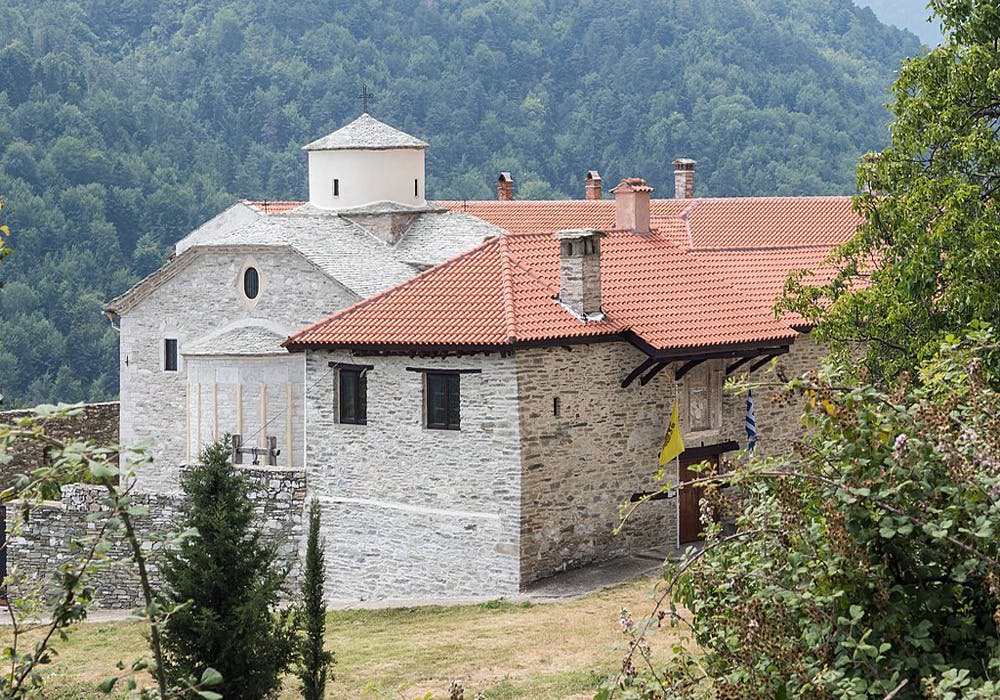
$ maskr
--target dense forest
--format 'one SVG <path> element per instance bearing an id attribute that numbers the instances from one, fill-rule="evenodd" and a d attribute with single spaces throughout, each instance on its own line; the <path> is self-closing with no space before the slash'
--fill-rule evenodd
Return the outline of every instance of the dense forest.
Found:
<path id="1" fill-rule="evenodd" d="M 238 198 L 302 198 L 307 187 L 301 145 L 358 116 L 361 82 L 375 90 L 374 115 L 430 142 L 427 190 L 431 198 L 488 198 L 499 169 L 514 172 L 520 198 L 582 196 L 582 173 L 596 167 L 608 181 L 639 174 L 667 195 L 671 190 L 671 159 L 683 155 L 699 160 L 698 195 L 850 193 L 858 155 L 887 143 L 887 89 L 902 58 L 921 51 L 915 35 L 879 24 L 849 0 L 647 0 L 641 3 L 608 3 L 595 0 L 322 0 L 0 0 L 0 190 L 15 252 L 0 265 L 0 390 L 8 406 L 44 401 L 108 399 L 117 395 L 117 336 L 100 311 L 101 304 L 162 264 L 172 242 Z"/>

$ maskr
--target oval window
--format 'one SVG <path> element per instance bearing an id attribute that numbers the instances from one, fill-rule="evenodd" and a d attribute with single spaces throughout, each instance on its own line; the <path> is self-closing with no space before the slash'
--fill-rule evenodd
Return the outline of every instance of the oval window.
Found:
<path id="1" fill-rule="evenodd" d="M 249 299 L 254 299 L 258 296 L 259 290 L 259 273 L 255 268 L 249 267 L 244 271 L 243 286 L 245 296 Z"/>

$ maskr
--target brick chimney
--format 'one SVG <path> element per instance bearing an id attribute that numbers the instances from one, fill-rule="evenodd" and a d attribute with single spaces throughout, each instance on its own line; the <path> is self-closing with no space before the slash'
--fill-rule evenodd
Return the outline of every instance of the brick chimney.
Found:
<path id="1" fill-rule="evenodd" d="M 567 229 L 554 234 L 560 244 L 560 282 L 559 301 L 572 313 L 585 321 L 603 319 L 601 308 L 600 240 L 606 234 L 596 229 Z"/>
<path id="2" fill-rule="evenodd" d="M 498 178 L 497 185 L 497 199 L 501 201 L 510 201 L 514 200 L 514 182 L 513 178 L 509 172 L 501 172 Z"/>
<path id="3" fill-rule="evenodd" d="M 615 197 L 615 228 L 630 230 L 637 234 L 648 234 L 650 230 L 650 194 L 655 190 L 646 184 L 645 180 L 641 178 L 625 178 L 611 192 Z"/>
<path id="4" fill-rule="evenodd" d="M 585 199 L 590 200 L 598 200 L 602 199 L 602 180 L 597 170 L 590 170 L 586 172 L 585 183 Z"/>
<path id="5" fill-rule="evenodd" d="M 684 158 L 679 158 L 673 161 L 675 168 L 675 198 L 680 199 L 688 199 L 694 197 L 694 178 L 696 161 Z"/>

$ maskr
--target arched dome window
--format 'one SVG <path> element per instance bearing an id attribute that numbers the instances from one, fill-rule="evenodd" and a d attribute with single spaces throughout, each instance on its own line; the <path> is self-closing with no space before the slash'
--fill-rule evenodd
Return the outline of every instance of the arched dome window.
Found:
<path id="1" fill-rule="evenodd" d="M 243 281 L 243 288 L 245 296 L 249 299 L 254 299 L 258 296 L 260 284 L 259 274 L 256 268 L 252 267 L 248 267 L 244 272 Z"/>

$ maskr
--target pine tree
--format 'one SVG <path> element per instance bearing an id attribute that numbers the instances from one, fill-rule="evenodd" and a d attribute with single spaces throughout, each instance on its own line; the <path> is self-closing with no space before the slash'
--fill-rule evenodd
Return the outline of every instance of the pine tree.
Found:
<path id="1" fill-rule="evenodd" d="M 200 677 L 206 667 L 214 668 L 224 677 L 220 688 L 214 688 L 228 698 L 257 699 L 279 687 L 279 676 L 293 661 L 295 639 L 289 613 L 274 610 L 288 571 L 276 566 L 276 546 L 262 542 L 260 533 L 253 528 L 254 513 L 244 479 L 230 463 L 229 440 L 212 444 L 201 453 L 201 463 L 182 476 L 182 486 L 187 499 L 184 511 L 184 526 L 196 528 L 199 534 L 168 554 L 162 571 L 170 599 L 176 602 L 190 601 L 190 605 L 172 614 L 165 625 L 163 640 L 167 668 L 171 678 Z"/>
<path id="2" fill-rule="evenodd" d="M 313 499 L 310 506 L 308 541 L 301 591 L 303 600 L 302 620 L 303 636 L 300 649 L 300 666 L 298 674 L 302 684 L 302 694 L 305 700 L 322 700 L 329 668 L 334 663 L 333 654 L 324 649 L 325 617 L 324 582 L 324 546 L 319 537 L 320 525 L 320 506 L 318 500 Z"/>

